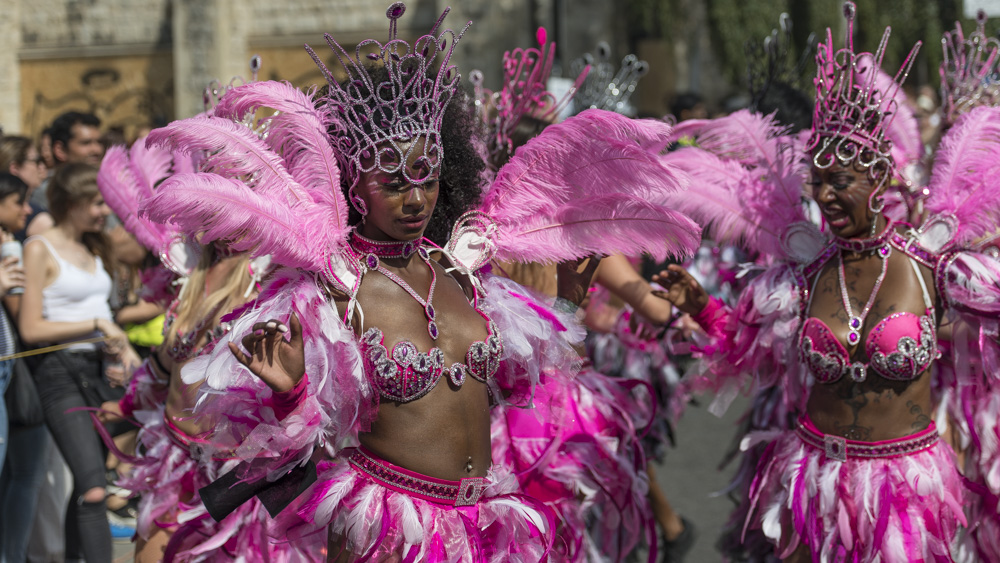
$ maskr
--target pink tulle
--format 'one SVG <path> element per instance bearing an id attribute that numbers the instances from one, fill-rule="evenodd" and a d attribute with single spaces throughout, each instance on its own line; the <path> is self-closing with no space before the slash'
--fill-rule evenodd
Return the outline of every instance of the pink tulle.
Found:
<path id="1" fill-rule="evenodd" d="M 919 453 L 893 458 L 852 458 L 842 462 L 828 459 L 822 451 L 807 445 L 793 432 L 785 432 L 770 445 L 762 458 L 750 496 L 753 509 L 746 525 L 760 528 L 778 547 L 777 556 L 786 558 L 801 543 L 807 546 L 814 561 L 880 561 L 887 563 L 922 561 L 952 562 L 951 546 L 959 525 L 966 523 L 962 508 L 965 493 L 951 450 L 942 442 Z"/>

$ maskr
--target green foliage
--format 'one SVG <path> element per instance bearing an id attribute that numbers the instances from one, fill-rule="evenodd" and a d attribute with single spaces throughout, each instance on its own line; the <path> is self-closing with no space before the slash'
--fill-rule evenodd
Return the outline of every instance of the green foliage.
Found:
<path id="1" fill-rule="evenodd" d="M 792 19 L 795 47 L 799 50 L 805 47 L 808 35 L 813 32 L 819 40 L 825 40 L 827 27 L 832 28 L 834 48 L 843 46 L 845 27 L 842 11 L 843 0 L 702 0 L 707 2 L 710 30 L 715 55 L 727 79 L 737 87 L 745 86 L 746 62 L 744 46 L 749 39 L 761 39 L 777 26 L 779 15 L 786 11 Z M 924 42 L 908 81 L 912 85 L 927 84 L 938 85 L 938 68 L 942 59 L 940 41 L 943 31 L 954 29 L 954 21 L 962 15 L 962 0 L 857 0 L 855 43 L 857 50 L 875 50 L 886 26 L 893 26 L 883 68 L 893 75 L 917 40 Z M 644 37 L 670 37 L 681 33 L 686 27 L 683 7 L 686 0 L 626 0 L 626 12 L 633 39 Z M 1000 25 L 1000 18 L 994 18 L 987 26 L 987 33 L 995 33 Z M 962 19 L 966 32 L 974 30 L 975 20 Z M 814 72 L 811 65 L 805 72 Z"/>

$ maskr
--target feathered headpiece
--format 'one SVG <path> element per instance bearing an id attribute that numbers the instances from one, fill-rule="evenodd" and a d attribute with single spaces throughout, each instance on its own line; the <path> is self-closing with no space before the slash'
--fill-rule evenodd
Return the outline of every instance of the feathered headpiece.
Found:
<path id="1" fill-rule="evenodd" d="M 449 64 L 456 45 L 471 22 L 457 33 L 449 29 L 437 32 L 450 9 L 445 9 L 429 32 L 411 44 L 397 37 L 397 21 L 405 11 L 405 3 L 395 1 L 385 13 L 390 22 L 388 40 L 385 44 L 370 38 L 360 42 L 352 57 L 327 33 L 324 37 L 348 76 L 343 86 L 310 47 L 306 49 L 329 83 L 329 103 L 341 127 L 343 161 L 355 181 L 360 174 L 377 170 L 391 174 L 402 173 L 409 183 L 418 184 L 425 183 L 441 165 L 443 149 L 440 134 L 442 119 L 460 79 L 456 66 Z M 421 151 L 415 168 L 421 172 L 414 178 L 406 164 L 414 152 Z M 372 76 L 372 68 L 383 67 L 387 73 L 387 79 L 378 81 Z M 419 137 L 425 138 L 423 143 L 411 142 Z M 373 52 L 363 55 L 368 48 L 374 48 Z"/>
<path id="2" fill-rule="evenodd" d="M 625 115 L 634 116 L 635 110 L 629 103 L 629 99 L 634 92 L 639 81 L 648 71 L 649 65 L 633 54 L 626 55 L 617 71 L 610 61 L 611 49 L 608 43 L 601 41 L 596 48 L 596 55 L 587 54 L 571 63 L 571 73 L 590 65 L 591 70 L 575 98 L 575 105 L 577 113 L 586 109 L 603 109 Z"/>
<path id="3" fill-rule="evenodd" d="M 797 57 L 793 51 L 792 26 L 791 19 L 787 13 L 782 13 L 779 18 L 779 29 L 775 29 L 761 41 L 756 39 L 748 40 L 744 47 L 747 60 L 747 77 L 751 100 L 749 108 L 754 111 L 758 111 L 761 103 L 774 85 L 783 84 L 802 93 L 802 97 L 809 99 L 805 92 L 804 71 L 814 48 L 815 37 L 812 33 L 807 40 L 807 47 Z"/>
<path id="4" fill-rule="evenodd" d="M 966 37 L 963 32 L 961 24 L 957 22 L 954 32 L 945 32 L 942 38 L 943 59 L 939 69 L 941 80 L 942 111 L 947 124 L 952 124 L 963 114 L 976 107 L 1000 105 L 1000 81 L 997 66 L 1000 61 L 1000 41 L 995 37 L 990 37 L 985 34 L 986 14 L 981 9 L 977 16 L 977 29 Z"/>
<path id="5" fill-rule="evenodd" d="M 887 26 L 875 53 L 855 53 L 853 38 L 856 7 L 852 2 L 844 2 L 844 14 L 847 20 L 845 47 L 836 51 L 833 46 L 832 33 L 828 27 L 826 41 L 818 46 L 816 59 L 818 70 L 815 82 L 817 92 L 812 134 L 806 148 L 814 154 L 813 163 L 821 169 L 833 165 L 834 157 L 842 164 L 856 164 L 868 169 L 878 164 L 887 167 L 891 175 L 897 175 L 886 133 L 898 110 L 897 94 L 907 76 L 921 42 L 913 47 L 889 85 L 879 85 L 879 74 L 891 29 Z"/>
<path id="6" fill-rule="evenodd" d="M 535 48 L 518 48 L 504 53 L 502 61 L 504 75 L 502 88 L 495 93 L 483 87 L 483 73 L 477 70 L 470 73 L 470 81 L 474 84 L 477 110 L 486 125 L 488 134 L 487 149 L 491 161 L 495 161 L 498 155 L 513 152 L 512 134 L 523 118 L 527 115 L 543 121 L 553 120 L 570 102 L 587 75 L 589 68 L 581 69 L 572 88 L 561 98 L 557 99 L 555 95 L 547 90 L 547 83 L 551 73 L 555 55 L 555 43 L 548 43 L 545 28 L 539 28 L 536 35 L 539 46 Z"/>

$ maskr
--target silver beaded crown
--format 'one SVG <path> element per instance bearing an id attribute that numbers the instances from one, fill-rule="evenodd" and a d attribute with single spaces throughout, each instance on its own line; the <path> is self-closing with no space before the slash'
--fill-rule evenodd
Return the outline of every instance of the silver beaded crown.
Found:
<path id="1" fill-rule="evenodd" d="M 915 56 L 921 45 L 919 41 L 911 50 L 889 85 L 878 85 L 878 77 L 891 29 L 887 26 L 875 53 L 854 53 L 853 33 L 856 9 L 853 2 L 844 2 L 844 13 L 847 23 L 845 47 L 836 51 L 833 46 L 832 33 L 828 27 L 826 41 L 818 45 L 816 54 L 817 76 L 815 80 L 816 94 L 812 134 L 806 148 L 812 152 L 814 166 L 827 169 L 835 160 L 844 165 L 855 164 L 868 169 L 877 164 L 885 165 L 890 173 L 882 177 L 882 181 L 896 173 L 891 154 L 891 143 L 886 137 L 887 128 L 896 114 L 895 96 L 907 77 Z"/>
<path id="2" fill-rule="evenodd" d="M 633 115 L 636 111 L 629 103 L 629 99 L 634 92 L 639 81 L 649 70 L 649 65 L 633 54 L 625 56 L 618 70 L 610 61 L 611 49 L 608 43 L 602 41 L 597 45 L 595 54 L 587 54 L 571 63 L 571 74 L 578 74 L 579 70 L 589 65 L 591 70 L 575 97 L 575 105 L 577 112 L 593 108 L 607 110 L 626 115 Z"/>
<path id="3" fill-rule="evenodd" d="M 469 75 L 474 87 L 477 111 L 485 124 L 488 134 L 486 149 L 492 160 L 499 154 L 514 152 L 511 135 L 526 115 L 542 121 L 553 121 L 572 100 L 587 75 L 588 68 L 581 69 L 572 87 L 560 98 L 546 88 L 553 66 L 556 46 L 554 42 L 549 42 L 545 28 L 538 28 L 536 37 L 539 47 L 519 48 L 504 53 L 502 61 L 503 69 L 503 85 L 499 91 L 493 92 L 483 86 L 483 73 L 476 69 Z"/>
<path id="4" fill-rule="evenodd" d="M 443 154 L 440 132 L 443 116 L 461 78 L 456 66 L 449 64 L 456 45 L 472 22 L 457 33 L 449 29 L 437 32 L 450 10 L 446 8 L 430 31 L 411 44 L 397 37 L 397 21 L 405 11 L 404 2 L 394 2 L 385 13 L 390 22 L 388 40 L 384 44 L 374 39 L 361 41 L 352 56 L 327 33 L 323 36 L 348 76 L 342 85 L 308 45 L 307 50 L 329 83 L 329 103 L 341 132 L 333 132 L 334 142 L 346 155 L 347 172 L 355 183 L 360 175 L 377 169 L 388 174 L 402 173 L 408 183 L 419 184 L 426 182 L 440 166 Z M 371 75 L 374 67 L 384 67 L 389 78 L 377 82 Z M 422 151 L 416 161 L 417 177 L 412 177 L 407 163 L 417 150 Z M 424 143 L 414 142 L 423 137 Z"/>
<path id="5" fill-rule="evenodd" d="M 1000 106 L 1000 75 L 997 68 L 1000 63 L 1000 41 L 995 37 L 990 37 L 985 34 L 986 14 L 981 9 L 977 16 L 977 28 L 966 38 L 960 23 L 956 22 L 955 31 L 945 32 L 942 38 L 943 59 L 939 69 L 941 81 L 942 112 L 947 123 L 953 123 L 963 114 L 978 106 Z"/>

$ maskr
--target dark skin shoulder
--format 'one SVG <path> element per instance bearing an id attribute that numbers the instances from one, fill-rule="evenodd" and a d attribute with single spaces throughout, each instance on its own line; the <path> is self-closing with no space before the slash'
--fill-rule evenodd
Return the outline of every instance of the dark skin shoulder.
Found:
<path id="1" fill-rule="evenodd" d="M 877 441 L 903 437 L 926 429 L 931 421 L 930 374 L 926 373 L 911 381 L 888 380 L 869 368 L 866 380 L 858 383 L 849 377 L 843 377 L 833 384 L 814 384 L 806 407 L 815 425 L 825 433 L 861 441 Z M 923 315 L 925 308 L 921 287 L 908 258 L 902 252 L 894 251 L 889 259 L 886 276 L 863 326 L 861 344 L 853 347 L 847 345 L 848 315 L 844 308 L 838 276 L 839 262 L 835 256 L 819 271 L 808 314 L 823 321 L 850 353 L 852 361 L 868 363 L 869 359 L 864 346 L 870 332 L 883 319 L 895 313 L 906 312 Z M 864 307 L 881 270 L 881 259 L 871 255 L 844 255 L 845 279 L 852 308 L 857 315 Z M 932 273 L 922 265 L 920 269 L 932 299 L 935 299 Z"/>
<path id="2" fill-rule="evenodd" d="M 474 476 L 484 476 L 491 463 L 489 395 L 484 384 L 470 377 L 461 387 L 456 387 L 445 378 L 440 379 L 428 394 L 415 401 L 400 403 L 381 399 L 377 418 L 369 431 L 359 435 L 360 442 L 375 454 L 390 462 L 430 476 L 453 480 Z M 444 352 L 445 365 L 464 362 L 470 344 L 488 337 L 486 321 L 469 303 L 474 291 L 469 280 L 460 280 L 445 272 L 445 267 L 432 259 L 437 279 L 433 303 L 441 336 L 435 341 L 430 338 L 423 309 L 404 289 L 380 273 L 370 272 L 365 275 L 358 292 L 357 303 L 363 314 L 355 313 L 351 323 L 358 336 L 374 326 L 382 331 L 386 348 L 391 351 L 394 345 L 403 341 L 412 342 L 423 354 L 436 346 Z M 431 273 L 423 261 L 415 257 L 402 268 L 386 263 L 387 268 L 404 280 L 422 297 L 426 298 L 431 282 Z M 336 303 L 342 315 L 346 309 L 347 300 L 342 296 Z M 466 471 L 471 460 L 472 471 Z"/>

